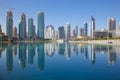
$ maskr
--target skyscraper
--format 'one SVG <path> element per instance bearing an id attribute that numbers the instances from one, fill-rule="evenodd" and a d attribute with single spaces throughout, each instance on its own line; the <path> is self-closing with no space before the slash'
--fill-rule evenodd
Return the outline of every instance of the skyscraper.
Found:
<path id="1" fill-rule="evenodd" d="M 85 23 L 84 26 L 84 35 L 87 36 L 88 34 L 87 23 Z"/>
<path id="2" fill-rule="evenodd" d="M 37 22 L 38 26 L 38 28 L 37 35 L 38 33 L 37 37 L 38 39 L 42 39 L 43 41 L 44 37 L 44 28 L 45 24 L 44 23 L 44 13 L 42 12 L 38 12 L 37 20 L 38 24 Z"/>
<path id="3" fill-rule="evenodd" d="M 110 32 L 111 31 L 115 31 L 116 29 L 116 20 L 113 18 L 108 18 L 108 31 Z"/>
<path id="4" fill-rule="evenodd" d="M 59 26 L 58 31 L 58 39 L 65 39 L 65 33 L 64 26 Z"/>
<path id="5" fill-rule="evenodd" d="M 94 37 L 93 33 L 94 35 L 95 27 L 95 20 L 93 16 L 91 16 L 90 25 L 91 30 L 90 28 L 90 35 L 92 39 Z"/>
<path id="6" fill-rule="evenodd" d="M 26 17 L 24 13 L 22 13 L 21 18 L 21 20 L 19 24 L 19 39 L 21 40 L 25 40 L 27 36 L 26 35 Z"/>
<path id="7" fill-rule="evenodd" d="M 69 22 L 68 24 L 67 22 L 66 29 L 65 35 L 66 41 L 69 41 L 71 36 L 71 31 Z"/>
<path id="8" fill-rule="evenodd" d="M 17 28 L 16 25 L 13 29 L 13 37 L 17 37 Z"/>
<path id="9" fill-rule="evenodd" d="M 35 35 L 35 31 L 33 22 L 33 18 L 29 18 L 28 21 L 28 37 L 29 39 L 33 39 Z"/>
<path id="10" fill-rule="evenodd" d="M 8 39 L 12 39 L 13 26 L 13 15 L 11 10 L 9 10 L 8 12 L 7 10 L 6 23 L 6 33 L 8 37 Z"/>
<path id="11" fill-rule="evenodd" d="M 48 27 L 45 27 L 44 36 L 45 39 L 54 39 L 55 32 L 54 31 L 54 26 L 50 25 L 46 26 Z"/>
<path id="12" fill-rule="evenodd" d="M 84 28 L 80 28 L 80 36 L 84 36 Z"/>
<path id="13" fill-rule="evenodd" d="M 76 31 L 76 36 L 78 36 L 78 26 L 76 26 L 76 30 L 75 33 Z"/>
<path id="14" fill-rule="evenodd" d="M 2 29 L 0 24 L 0 35 L 2 35 Z"/>
<path id="15" fill-rule="evenodd" d="M 74 28 L 72 31 L 72 37 L 76 37 L 76 33 Z"/>

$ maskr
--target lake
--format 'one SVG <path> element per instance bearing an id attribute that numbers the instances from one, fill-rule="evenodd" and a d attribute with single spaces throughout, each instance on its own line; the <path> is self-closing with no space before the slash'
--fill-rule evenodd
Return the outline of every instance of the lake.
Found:
<path id="1" fill-rule="evenodd" d="M 64 44 L 52 43 L 18 43 L 16 44 L 0 44 L 0 80 L 120 80 L 120 46 L 110 45 L 104 45 L 88 44 L 62 43 Z"/>

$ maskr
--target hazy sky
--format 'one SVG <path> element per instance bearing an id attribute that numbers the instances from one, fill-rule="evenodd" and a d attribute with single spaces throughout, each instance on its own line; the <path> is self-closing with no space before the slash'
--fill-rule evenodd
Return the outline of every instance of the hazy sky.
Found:
<path id="1" fill-rule="evenodd" d="M 17 26 L 18 28 L 18 25 L 20 18 L 21 13 L 24 12 L 26 15 L 28 21 L 28 18 L 33 17 L 35 26 L 37 26 L 37 21 L 36 23 L 37 17 L 37 12 L 40 11 L 44 11 L 45 15 L 45 24 L 46 26 L 52 24 L 56 28 L 61 25 L 67 26 L 66 25 L 66 23 L 69 21 L 71 25 L 72 29 L 73 28 L 77 25 L 80 27 L 78 28 L 83 27 L 84 22 L 88 22 L 89 24 L 90 16 L 94 16 L 96 21 L 96 29 L 98 30 L 102 28 L 106 28 L 107 30 L 107 19 L 108 17 L 112 17 L 116 18 L 117 22 L 117 26 L 119 21 L 120 23 L 120 0 L 0 0 L 0 23 L 4 32 L 6 31 L 6 14 L 7 10 L 11 8 L 16 8 L 13 10 L 14 22 L 14 26 Z"/>

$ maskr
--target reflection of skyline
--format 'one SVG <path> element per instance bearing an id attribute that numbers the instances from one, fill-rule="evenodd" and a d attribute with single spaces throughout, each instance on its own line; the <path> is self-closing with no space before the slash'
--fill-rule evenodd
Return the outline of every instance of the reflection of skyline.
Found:
<path id="1" fill-rule="evenodd" d="M 16 56 L 17 54 L 17 45 L 15 45 L 17 44 L 13 45 L 13 55 Z"/>
<path id="2" fill-rule="evenodd" d="M 6 49 L 6 63 L 7 71 L 12 71 L 13 63 L 13 58 L 12 49 L 12 45 L 8 45 L 8 47 Z"/>
<path id="3" fill-rule="evenodd" d="M 93 65 L 94 63 L 95 65 L 95 51 L 94 46 L 95 45 L 91 44 L 91 48 L 90 59 Z"/>
<path id="4" fill-rule="evenodd" d="M 116 48 L 115 48 L 112 46 L 108 46 L 108 63 L 110 64 L 114 64 L 116 61 Z"/>
<path id="5" fill-rule="evenodd" d="M 28 64 L 33 64 L 34 60 L 33 62 L 35 55 L 35 45 L 31 44 L 28 44 Z"/>
<path id="6" fill-rule="evenodd" d="M 24 69 L 26 66 L 26 44 L 19 44 L 19 63 L 22 69 Z"/>
<path id="7" fill-rule="evenodd" d="M 38 45 L 37 48 L 38 60 L 38 69 L 42 71 L 43 69 L 44 71 L 44 64 L 45 58 L 44 54 L 45 56 L 44 51 L 44 43 L 42 43 Z"/>
<path id="8" fill-rule="evenodd" d="M 71 48 L 69 43 L 67 43 L 66 42 L 65 47 L 66 59 L 69 60 L 70 58 L 70 57 L 71 51 L 70 53 Z"/>
<path id="9" fill-rule="evenodd" d="M 29 43 L 29 44 L 22 43 L 24 44 L 10 45 L 2 45 L 1 50 L 0 54 L 1 53 L 2 55 L 2 51 L 6 50 L 6 64 L 7 71 L 12 71 L 13 63 L 13 59 L 15 56 L 13 55 L 18 55 L 18 60 L 19 64 L 22 69 L 25 69 L 26 65 L 30 64 L 33 65 L 36 60 L 37 57 L 37 66 L 39 70 L 44 70 L 45 62 L 45 56 L 51 57 L 51 59 L 53 55 L 61 55 L 67 59 L 65 60 L 69 60 L 72 59 L 72 55 L 77 55 L 78 57 L 80 56 L 85 59 L 85 60 L 89 58 L 91 63 L 94 64 L 95 64 L 96 61 L 94 60 L 98 59 L 95 57 L 99 56 L 96 54 L 102 54 L 104 57 L 104 54 L 107 54 L 107 59 L 109 64 L 115 64 L 117 57 L 116 59 L 117 54 L 116 53 L 120 54 L 120 50 L 118 50 L 116 49 L 120 49 L 113 46 L 94 45 L 93 44 L 85 45 L 81 44 L 83 45 L 72 44 L 68 43 L 63 44 L 53 43 L 47 43 L 33 44 Z M 25 62 L 28 61 L 27 63 Z M 6 46 L 6 49 L 5 48 Z"/>

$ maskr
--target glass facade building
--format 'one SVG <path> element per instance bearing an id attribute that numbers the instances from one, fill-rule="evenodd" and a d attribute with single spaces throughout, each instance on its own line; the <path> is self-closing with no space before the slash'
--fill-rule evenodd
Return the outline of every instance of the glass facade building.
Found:
<path id="1" fill-rule="evenodd" d="M 22 13 L 21 18 L 21 20 L 19 24 L 19 39 L 21 40 L 25 40 L 26 38 L 26 17 L 24 13 Z"/>
<path id="2" fill-rule="evenodd" d="M 33 20 L 34 19 L 30 18 L 28 20 L 28 37 L 29 39 L 33 39 L 34 35 L 34 31 L 35 33 L 34 29 Z"/>
<path id="3" fill-rule="evenodd" d="M 42 39 L 43 41 L 44 37 L 44 28 L 45 24 L 44 23 L 44 13 L 42 12 L 38 12 L 37 21 L 39 22 L 37 23 L 38 25 L 37 37 L 38 39 Z"/>
<path id="4" fill-rule="evenodd" d="M 12 39 L 13 26 L 13 16 L 12 11 L 8 10 L 10 11 L 7 11 L 6 22 L 6 34 L 8 37 L 8 39 Z"/>

